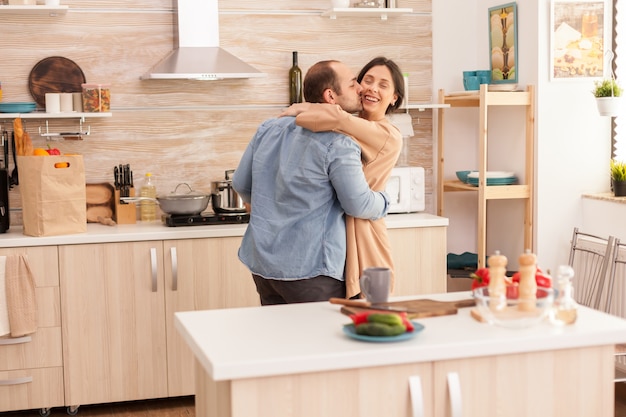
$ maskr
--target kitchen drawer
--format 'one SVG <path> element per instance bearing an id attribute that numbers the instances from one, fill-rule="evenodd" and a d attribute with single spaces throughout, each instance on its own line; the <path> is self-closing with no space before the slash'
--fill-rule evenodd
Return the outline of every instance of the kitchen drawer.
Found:
<path id="1" fill-rule="evenodd" d="M 62 351 L 61 326 L 55 327 L 39 328 L 36 333 L 22 338 L 0 338 L 0 371 L 8 371 L 33 368 L 48 367 L 58 367 L 62 366 Z"/>
<path id="2" fill-rule="evenodd" d="M 63 385 L 63 370 L 61 366 L 55 367 L 13 371 L 0 371 L 0 412 L 18 410 L 36 409 L 58 407 L 64 406 Z"/>

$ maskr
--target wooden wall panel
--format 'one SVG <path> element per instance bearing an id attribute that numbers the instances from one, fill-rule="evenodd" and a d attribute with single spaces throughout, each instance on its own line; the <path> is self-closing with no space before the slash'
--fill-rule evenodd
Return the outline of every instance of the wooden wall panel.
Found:
<path id="1" fill-rule="evenodd" d="M 33 66 L 44 57 L 59 55 L 72 59 L 82 68 L 88 82 L 111 83 L 113 117 L 102 119 L 86 119 L 92 133 L 81 141 L 52 142 L 63 151 L 84 154 L 88 182 L 112 181 L 112 167 L 120 163 L 130 163 L 138 186 L 145 171 L 154 173 L 159 192 L 170 192 L 178 182 L 187 182 L 195 188 L 208 191 L 211 181 L 222 179 L 224 170 L 236 168 L 241 155 L 260 122 L 276 115 L 288 103 L 287 72 L 291 64 L 291 50 L 299 51 L 300 65 L 304 72 L 316 61 L 324 59 L 340 59 L 356 71 L 374 56 L 384 55 L 394 59 L 409 76 L 411 102 L 432 103 L 432 40 L 430 0 L 398 0 L 398 7 L 414 7 L 414 13 L 382 21 L 378 18 L 339 18 L 335 20 L 320 15 L 329 6 L 331 0 L 275 0 L 261 4 L 258 0 L 221 0 L 220 5 L 220 39 L 222 47 L 268 75 L 261 79 L 215 81 L 157 80 L 140 81 L 139 77 L 174 47 L 175 0 L 77 0 L 64 2 L 71 7 L 66 15 L 54 18 L 46 16 L 0 14 L 0 24 L 3 28 L 3 58 L 0 62 L 0 77 L 5 102 L 32 101 L 28 88 L 28 76 Z M 434 212 L 431 204 L 433 157 L 432 111 L 411 110 L 416 134 L 409 142 L 409 163 L 427 168 L 428 212 Z M 45 139 L 37 135 L 44 121 L 27 120 L 24 125 L 37 145 L 45 146 Z M 77 120 L 55 120 L 48 123 L 51 131 L 77 129 Z M 11 192 L 10 204 L 13 211 L 20 207 L 19 187 Z M 19 224 L 19 213 L 14 213 L 12 223 Z"/>

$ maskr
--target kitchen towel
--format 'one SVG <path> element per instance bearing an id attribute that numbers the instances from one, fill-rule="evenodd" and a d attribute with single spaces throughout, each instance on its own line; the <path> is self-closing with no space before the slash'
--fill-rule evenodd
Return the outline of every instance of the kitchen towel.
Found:
<path id="1" fill-rule="evenodd" d="M 5 272 L 6 256 L 0 256 L 0 337 L 10 334 L 10 328 L 7 303 L 6 288 Z"/>
<path id="2" fill-rule="evenodd" d="M 5 274 L 6 297 L 11 337 L 21 337 L 33 333 L 37 330 L 37 309 L 35 297 L 35 282 L 26 255 L 12 255 L 6 257 Z"/>

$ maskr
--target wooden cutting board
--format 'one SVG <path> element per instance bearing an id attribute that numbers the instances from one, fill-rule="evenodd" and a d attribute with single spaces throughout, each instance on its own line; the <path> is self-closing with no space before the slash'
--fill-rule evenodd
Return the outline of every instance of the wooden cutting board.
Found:
<path id="1" fill-rule="evenodd" d="M 407 316 L 411 319 L 457 314 L 459 308 L 470 307 L 475 305 L 474 299 L 468 299 L 451 302 L 439 301 L 428 299 L 418 299 L 416 300 L 408 300 L 385 303 L 384 305 L 392 307 L 402 307 L 407 309 Z M 341 306 L 341 313 L 348 315 L 365 311 L 379 311 L 390 312 L 386 310 L 377 310 L 371 307 L 363 307 Z"/>
<path id="2" fill-rule="evenodd" d="M 81 92 L 82 88 L 81 84 L 86 82 L 84 74 L 81 68 L 74 62 L 70 59 L 58 56 L 54 56 L 43 59 L 36 64 L 31 71 L 28 78 L 30 92 L 36 103 L 41 107 L 45 108 L 45 93 L 66 93 Z"/>

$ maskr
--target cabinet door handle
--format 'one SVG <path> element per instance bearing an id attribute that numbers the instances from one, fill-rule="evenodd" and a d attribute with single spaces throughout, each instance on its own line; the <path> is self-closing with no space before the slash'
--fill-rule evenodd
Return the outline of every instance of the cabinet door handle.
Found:
<path id="1" fill-rule="evenodd" d="M 459 376 L 457 372 L 451 372 L 447 374 L 448 389 L 449 391 L 451 417 L 462 417 L 462 407 L 461 390 L 461 386 Z"/>
<path id="2" fill-rule="evenodd" d="M 172 247 L 170 250 L 171 254 L 171 262 L 172 284 L 172 291 L 177 291 L 178 272 L 177 263 L 177 254 L 176 247 Z"/>
<path id="3" fill-rule="evenodd" d="M 0 386 L 18 385 L 19 384 L 29 383 L 33 381 L 33 376 L 28 376 L 30 377 L 14 378 L 15 379 L 0 380 Z"/>
<path id="4" fill-rule="evenodd" d="M 422 389 L 421 380 L 420 376 L 410 376 L 409 379 L 409 385 L 411 402 L 412 412 L 412 417 L 424 417 L 423 394 Z"/>
<path id="5" fill-rule="evenodd" d="M 32 337 L 30 336 L 22 336 L 24 337 L 12 338 L 0 339 L 0 345 L 9 345 L 27 343 L 32 341 Z"/>
<path id="6" fill-rule="evenodd" d="M 152 292 L 157 292 L 157 257 L 156 248 L 151 248 L 150 251 L 151 264 L 152 284 Z"/>

